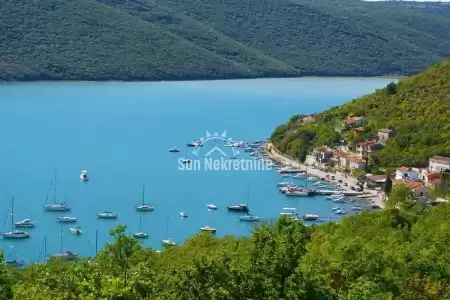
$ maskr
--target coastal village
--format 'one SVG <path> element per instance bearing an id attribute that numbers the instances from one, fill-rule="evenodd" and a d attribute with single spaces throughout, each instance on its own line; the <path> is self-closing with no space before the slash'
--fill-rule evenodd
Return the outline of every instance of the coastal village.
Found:
<path id="1" fill-rule="evenodd" d="M 382 128 L 375 133 L 372 139 L 366 139 L 353 145 L 341 141 L 339 145 L 315 147 L 303 164 L 297 163 L 295 159 L 289 159 L 288 165 L 306 168 L 309 167 L 308 172 L 316 173 L 322 171 L 315 175 L 321 176 L 332 173 L 343 182 L 348 179 L 352 182 L 364 182 L 364 190 L 374 195 L 373 202 L 382 208 L 387 198 L 383 188 L 389 175 L 393 186 L 404 185 L 411 189 L 412 196 L 420 201 L 437 203 L 450 201 L 439 196 L 431 201 L 430 196 L 432 191 L 437 189 L 446 190 L 450 188 L 444 177 L 444 172 L 450 169 L 450 157 L 440 156 L 429 157 L 428 166 L 420 168 L 412 166 L 399 166 L 392 172 L 387 171 L 382 174 L 373 174 L 366 172 L 372 154 L 382 149 L 387 141 L 397 135 L 394 129 Z M 365 116 L 349 116 L 342 121 L 341 127 L 335 130 L 342 132 L 351 132 L 356 136 L 362 135 L 368 120 Z M 315 115 L 302 118 L 302 124 L 310 124 L 316 122 Z M 279 153 L 274 148 L 270 152 L 280 158 L 285 155 Z"/>

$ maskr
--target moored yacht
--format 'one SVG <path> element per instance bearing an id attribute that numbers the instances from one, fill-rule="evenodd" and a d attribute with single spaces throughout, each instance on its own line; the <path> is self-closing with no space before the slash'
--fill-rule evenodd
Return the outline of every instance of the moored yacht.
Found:
<path id="1" fill-rule="evenodd" d="M 81 230 L 80 227 L 76 226 L 78 227 L 70 228 L 69 227 L 69 232 L 72 234 L 79 235 L 81 234 Z"/>
<path id="2" fill-rule="evenodd" d="M 148 238 L 148 234 L 147 234 L 143 232 L 136 232 L 138 233 L 134 233 L 133 236 L 134 238 L 139 239 Z"/>
<path id="3" fill-rule="evenodd" d="M 207 204 L 207 208 L 211 210 L 216 210 L 218 207 L 216 205 L 212 204 Z"/>
<path id="4" fill-rule="evenodd" d="M 16 222 L 15 223 L 15 227 L 18 228 L 31 228 L 35 226 L 34 222 L 31 221 L 31 219 L 24 219 L 24 220 Z"/>
<path id="5" fill-rule="evenodd" d="M 188 217 L 188 213 L 186 212 L 180 212 L 180 216 L 184 218 L 187 217 Z"/>
<path id="6" fill-rule="evenodd" d="M 28 238 L 30 237 L 30 233 L 26 231 L 18 230 L 14 230 L 14 198 L 12 198 L 11 201 L 11 231 L 9 232 L 5 232 L 1 233 L 2 237 L 5 239 L 21 239 Z"/>
<path id="7" fill-rule="evenodd" d="M 249 210 L 247 205 L 245 204 L 240 204 L 236 205 L 232 205 L 228 206 L 227 207 L 229 211 L 242 212 L 248 212 Z"/>
<path id="8" fill-rule="evenodd" d="M 106 219 L 115 219 L 119 216 L 118 215 L 112 212 L 108 211 L 105 210 L 103 213 L 97 213 L 97 217 L 99 218 Z"/>
<path id="9" fill-rule="evenodd" d="M 139 211 L 153 211 L 154 209 L 154 207 L 150 205 L 146 204 L 145 203 L 145 185 L 143 185 L 142 196 L 142 204 L 137 206 L 136 205 L 136 210 Z"/>
<path id="10" fill-rule="evenodd" d="M 175 243 L 172 239 L 168 238 L 169 239 L 165 239 L 161 240 L 161 243 L 164 245 L 168 245 L 172 246 L 176 245 L 176 241 Z"/>
<path id="11" fill-rule="evenodd" d="M 173 147 L 171 148 L 167 151 L 174 153 L 180 152 L 180 151 L 177 147 Z"/>
<path id="12" fill-rule="evenodd" d="M 239 217 L 240 221 L 245 221 L 249 222 L 258 221 L 260 220 L 260 217 L 248 214 L 244 216 L 241 216 Z"/>
<path id="13" fill-rule="evenodd" d="M 208 226 L 203 226 L 205 227 L 201 227 L 200 230 L 204 232 L 209 232 L 213 234 L 214 234 L 216 233 L 216 229 L 212 227 Z"/>
<path id="14" fill-rule="evenodd" d="M 56 218 L 58 219 L 57 220 L 62 223 L 74 223 L 76 222 L 76 218 L 74 217 L 64 216 L 60 216 Z"/>
<path id="15" fill-rule="evenodd" d="M 62 253 L 58 253 L 49 255 L 51 257 L 49 258 L 59 259 L 72 260 L 78 258 L 78 254 L 71 251 L 66 251 Z"/>
<path id="16" fill-rule="evenodd" d="M 88 174 L 87 170 L 82 170 L 80 174 L 80 179 L 84 181 L 86 181 L 90 178 L 88 178 Z"/>
<path id="17" fill-rule="evenodd" d="M 6 239 L 19 239 L 28 238 L 30 237 L 30 233 L 26 231 L 14 230 L 10 232 L 4 232 L 2 233 L 2 237 Z"/>
<path id="18" fill-rule="evenodd" d="M 294 189 L 290 189 L 285 192 L 286 197 L 287 196 L 291 196 L 298 197 L 308 196 L 310 195 L 308 190 L 297 189 L 293 190 Z"/>
<path id="19" fill-rule="evenodd" d="M 70 211 L 71 209 L 69 205 L 65 203 L 55 203 L 51 204 L 48 204 L 44 206 L 45 211 Z"/>
<path id="20" fill-rule="evenodd" d="M 303 219 L 306 220 L 316 220 L 320 217 L 317 215 L 311 214 L 307 214 L 303 216 Z"/>
<path id="21" fill-rule="evenodd" d="M 7 265 L 18 268 L 18 267 L 22 267 L 25 263 L 23 260 L 19 260 L 13 259 L 15 260 L 6 260 L 5 263 Z"/>

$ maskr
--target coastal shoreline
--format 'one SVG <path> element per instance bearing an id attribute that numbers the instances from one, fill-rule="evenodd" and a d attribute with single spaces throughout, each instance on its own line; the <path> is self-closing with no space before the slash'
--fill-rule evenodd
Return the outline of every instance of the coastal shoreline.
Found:
<path id="1" fill-rule="evenodd" d="M 285 165 L 302 170 L 313 176 L 320 178 L 330 174 L 317 168 L 313 166 L 308 166 L 294 160 L 281 153 L 275 148 L 273 144 L 269 142 L 265 146 L 265 151 L 272 160 L 280 162 Z M 364 192 L 368 197 L 363 199 L 373 202 L 371 203 L 377 205 L 381 208 L 385 207 L 384 203 L 380 196 L 378 191 L 374 190 L 365 189 Z M 350 186 L 354 185 L 357 180 L 356 178 L 343 173 L 337 172 L 333 174 L 337 180 L 342 180 L 343 183 L 347 183 L 349 187 L 342 187 L 350 191 Z"/>
<path id="2" fill-rule="evenodd" d="M 375 75 L 347 74 L 331 75 L 333 74 L 309 74 L 303 75 L 295 74 L 291 76 L 288 75 L 284 76 L 248 76 L 224 78 L 213 78 L 209 77 L 203 78 L 189 78 L 181 79 L 183 78 L 163 79 L 124 80 L 118 79 L 106 79 L 104 80 L 100 79 L 96 80 L 76 79 L 32 79 L 18 80 L 14 79 L 10 80 L 0 80 L 0 85 L 5 84 L 32 83 L 109 83 L 148 83 L 171 82 L 186 82 L 209 81 L 220 81 L 243 80 L 259 80 L 282 79 L 291 79 L 314 78 L 391 78 L 395 80 L 407 78 L 411 75 Z"/>

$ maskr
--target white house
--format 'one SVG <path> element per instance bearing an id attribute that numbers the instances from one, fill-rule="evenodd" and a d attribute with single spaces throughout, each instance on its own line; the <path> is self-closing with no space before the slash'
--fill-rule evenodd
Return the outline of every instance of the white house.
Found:
<path id="1" fill-rule="evenodd" d="M 429 158 L 429 171 L 432 172 L 442 172 L 448 169 L 450 169 L 450 157 L 436 156 Z"/>
<path id="2" fill-rule="evenodd" d="M 401 167 L 396 169 L 396 173 L 395 178 L 397 180 L 407 179 L 412 181 L 419 180 L 421 176 L 422 175 L 418 172 L 409 168 L 405 167 Z"/>

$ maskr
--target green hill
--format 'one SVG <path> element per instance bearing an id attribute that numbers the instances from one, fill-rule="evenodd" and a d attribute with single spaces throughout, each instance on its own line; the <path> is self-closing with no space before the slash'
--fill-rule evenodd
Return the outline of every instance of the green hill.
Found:
<path id="1" fill-rule="evenodd" d="M 316 116 L 317 123 L 302 125 L 298 117 L 293 117 L 290 121 L 276 129 L 272 137 L 275 144 L 281 151 L 296 155 L 301 152 L 304 156 L 313 146 L 332 145 L 340 140 L 341 136 L 336 129 L 342 129 L 340 123 L 350 115 L 368 117 L 368 123 L 364 127 L 364 135 L 357 136 L 348 131 L 342 133 L 343 137 L 351 144 L 375 137 L 378 130 L 384 128 L 392 129 L 398 134 L 387 141 L 384 149 L 375 153 L 372 158 L 372 163 L 377 166 L 426 166 L 429 157 L 436 155 L 450 156 L 450 61 L 442 61 L 421 73 L 404 80 L 400 80 L 398 84 L 393 83 L 382 89 L 338 107 L 331 108 Z"/>
<path id="2" fill-rule="evenodd" d="M 381 212 L 363 212 L 359 215 L 346 217 L 341 222 L 307 227 L 302 222 L 283 218 L 272 225 L 265 224 L 256 229 L 250 238 L 238 238 L 231 236 L 216 238 L 208 234 L 199 235 L 187 240 L 183 246 L 177 247 L 170 246 L 159 253 L 150 248 L 142 248 L 137 240 L 124 234 L 125 228 L 119 227 L 111 233 L 114 238 L 96 257 L 67 263 L 56 261 L 33 265 L 21 271 L 8 270 L 0 262 L 0 300 L 18 299 L 51 300 L 111 300 L 189 299 L 208 300 L 214 299 L 233 300 L 253 299 L 264 300 L 439 300 L 450 299 L 450 251 L 448 245 L 450 225 L 449 217 L 450 205 L 444 204 L 429 211 L 403 212 L 387 209 Z"/>
<path id="3" fill-rule="evenodd" d="M 34 80 L 65 79 L 102 80 L 142 80 L 262 77 L 312 75 L 370 75 L 415 73 L 439 59 L 450 56 L 450 19 L 430 13 L 418 8 L 386 5 L 355 0 L 270 0 L 266 1 L 248 0 L 188 0 L 184 1 L 166 0 L 71 0 L 51 0 L 31 1 L 20 0 L 16 1 L 3 1 L 0 10 L 0 80 Z"/>

